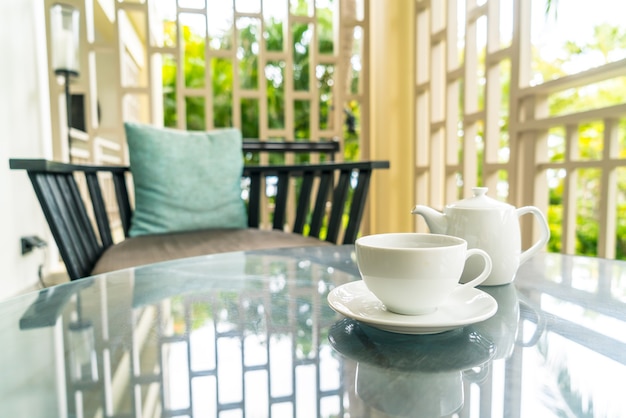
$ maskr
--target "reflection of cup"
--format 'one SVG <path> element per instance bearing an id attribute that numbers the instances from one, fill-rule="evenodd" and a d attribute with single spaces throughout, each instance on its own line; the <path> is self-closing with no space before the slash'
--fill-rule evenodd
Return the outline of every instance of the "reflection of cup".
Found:
<path id="1" fill-rule="evenodd" d="M 434 372 L 392 370 L 365 363 L 358 363 L 356 375 L 356 393 L 368 405 L 378 410 L 394 416 L 429 417 L 437 417 L 448 416 L 461 409 L 464 403 L 462 371 Z"/>
<path id="2" fill-rule="evenodd" d="M 361 400 L 370 407 L 391 415 L 416 417 L 435 417 L 449 415 L 461 409 L 464 403 L 463 380 L 475 381 L 474 368 L 487 370 L 488 363 L 495 351 L 493 343 L 474 330 L 463 328 L 436 335 L 410 335 L 390 333 L 367 326 L 351 319 L 343 319 L 332 326 L 329 331 L 329 340 L 333 348 L 345 357 L 357 362 L 356 383 L 356 392 Z"/>
<path id="3" fill-rule="evenodd" d="M 517 290 L 513 284 L 506 285 L 483 287 L 480 288 L 491 295 L 498 302 L 498 309 L 495 315 L 484 321 L 470 326 L 470 328 L 476 330 L 487 337 L 495 343 L 496 349 L 495 358 L 501 359 L 510 357 L 516 344 L 520 344 L 526 346 L 533 345 L 537 340 L 543 331 L 541 315 L 525 302 L 520 300 Z M 520 305 L 521 303 L 528 311 L 532 311 L 537 322 L 537 326 L 531 336 L 523 341 L 519 341 Z"/>
<path id="4" fill-rule="evenodd" d="M 357 263 L 362 277 L 367 287 L 385 306 L 389 310 L 399 314 L 415 315 L 433 312 L 458 285 L 467 258 L 478 255 L 484 259 L 482 272 L 472 280 L 462 285 L 468 287 L 475 287 L 485 280 L 491 270 L 491 260 L 485 252 L 479 249 L 467 249 L 467 242 L 461 238 L 445 235 L 417 233 L 393 233 L 372 235 L 359 238 L 355 244 Z"/>

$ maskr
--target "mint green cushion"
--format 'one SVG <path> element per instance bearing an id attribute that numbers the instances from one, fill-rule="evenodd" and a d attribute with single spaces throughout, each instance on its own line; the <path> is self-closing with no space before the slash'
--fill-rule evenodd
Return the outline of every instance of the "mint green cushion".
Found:
<path id="1" fill-rule="evenodd" d="M 184 131 L 132 123 L 124 123 L 129 149 L 130 167 L 133 177 L 135 193 L 135 207 L 129 233 L 131 237 L 154 234 L 216 228 L 247 228 L 247 218 L 244 203 L 241 197 L 241 178 L 243 166 L 241 132 L 236 129 L 223 129 L 206 132 Z"/>

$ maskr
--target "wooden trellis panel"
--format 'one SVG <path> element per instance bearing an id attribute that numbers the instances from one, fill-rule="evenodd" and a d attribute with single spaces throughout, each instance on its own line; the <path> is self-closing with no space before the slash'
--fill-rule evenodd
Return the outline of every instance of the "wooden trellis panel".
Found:
<path id="1" fill-rule="evenodd" d="M 597 188 L 598 256 L 615 257 L 617 229 L 617 204 L 625 199 L 617 180 L 617 171 L 626 167 L 626 160 L 620 157 L 619 138 L 624 136 L 622 119 L 626 118 L 626 104 L 599 106 L 595 109 L 558 116 L 549 115 L 548 102 L 550 95 L 626 75 L 626 59 L 531 87 L 531 2 L 519 0 L 512 1 L 512 15 L 507 22 L 501 9 L 511 4 L 497 0 L 454 0 L 438 1 L 416 0 L 416 75 L 415 79 L 416 127 L 416 168 L 415 173 L 416 201 L 439 208 L 459 199 L 471 196 L 471 187 L 481 185 L 489 187 L 491 196 L 507 201 L 516 206 L 535 205 L 547 215 L 549 206 L 549 176 L 557 172 L 565 175 L 563 195 L 563 220 L 561 228 L 561 252 L 576 253 L 577 204 L 581 199 L 577 184 L 580 169 L 596 169 L 601 173 Z M 582 124 L 599 121 L 604 131 L 602 156 L 593 160 L 583 159 L 578 154 L 578 134 Z M 549 137 L 553 129 L 564 130 L 565 161 L 550 161 Z M 522 219 L 522 240 L 528 245 L 539 232 Z M 416 221 L 416 230 L 426 230 L 426 224 L 418 217 Z M 503 102 L 505 79 L 509 83 L 508 102 Z M 509 129 L 501 129 L 506 121 Z M 459 10 L 464 11 L 459 22 Z"/>

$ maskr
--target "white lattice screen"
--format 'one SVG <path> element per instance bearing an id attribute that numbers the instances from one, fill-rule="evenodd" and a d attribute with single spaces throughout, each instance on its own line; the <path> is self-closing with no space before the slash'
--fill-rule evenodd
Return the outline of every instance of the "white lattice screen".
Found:
<path id="1" fill-rule="evenodd" d="M 616 241 L 619 237 L 619 209 L 626 198 L 617 177 L 626 164 L 623 156 L 626 108 L 624 103 L 597 103 L 593 108 L 564 115 L 549 114 L 549 101 L 561 94 L 587 88 L 597 89 L 600 83 L 626 76 L 626 60 L 621 60 L 553 80 L 537 82 L 533 77 L 531 36 L 533 8 L 546 6 L 540 1 L 460 0 L 434 1 L 416 0 L 416 77 L 415 100 L 416 161 L 415 188 L 417 202 L 441 208 L 446 204 L 471 195 L 471 187 L 481 185 L 489 187 L 491 195 L 518 206 L 535 205 L 547 215 L 562 210 L 562 221 L 558 224 L 552 223 L 554 244 L 561 252 L 572 253 L 579 251 L 576 233 L 581 210 L 593 211 L 593 222 L 598 224 L 597 255 L 605 257 L 616 257 Z M 579 134 L 589 129 L 589 124 L 596 124 L 597 138 L 602 144 L 602 154 L 590 158 L 579 153 Z M 585 170 L 598 170 L 598 184 L 581 185 L 579 175 Z M 522 221 L 523 242 L 530 243 L 535 232 Z M 558 207 L 548 201 L 551 195 L 558 195 L 562 201 Z M 417 229 L 426 229 L 425 225 L 418 220 Z M 591 209 L 583 202 L 593 200 Z M 555 158 L 561 151 L 564 158 Z"/>
<path id="2" fill-rule="evenodd" d="M 81 73 L 72 83 L 72 94 L 85 94 L 85 133 L 75 132 L 72 148 L 74 162 L 125 162 L 123 121 L 131 120 L 160 125 L 164 125 L 187 129 L 209 129 L 225 126 L 240 127 L 249 138 L 293 140 L 350 140 L 358 145 L 367 138 L 367 79 L 367 0 L 259 0 L 253 1 L 181 0 L 177 2 L 92 0 L 83 2 L 69 0 L 81 13 Z M 65 156 L 63 94 L 62 85 L 51 75 L 52 103 L 56 153 Z M 45 0 L 47 11 L 54 2 Z"/>
<path id="3" fill-rule="evenodd" d="M 504 151 L 510 147 L 508 136 L 501 126 L 504 111 L 501 78 L 509 75 L 513 58 L 510 40 L 503 43 L 500 38 L 501 18 L 497 1 L 486 2 L 479 6 L 475 0 L 464 2 L 455 0 L 441 2 L 417 1 L 416 32 L 416 143 L 416 193 L 418 201 L 427 201 L 438 207 L 469 195 L 472 187 L 479 185 L 480 180 L 502 199 L 507 197 L 506 183 L 498 181 L 499 177 L 505 180 L 512 174 L 514 161 Z M 460 13 L 466 18 L 461 25 L 456 21 Z M 510 21 L 511 36 L 513 27 Z"/>

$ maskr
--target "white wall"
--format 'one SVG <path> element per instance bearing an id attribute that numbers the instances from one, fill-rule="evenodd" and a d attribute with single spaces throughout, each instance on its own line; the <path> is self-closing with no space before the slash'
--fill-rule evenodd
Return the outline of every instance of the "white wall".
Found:
<path id="1" fill-rule="evenodd" d="M 9 158 L 49 158 L 51 154 L 51 138 L 48 78 L 46 61 L 44 12 L 43 1 L 34 0 L 0 1 L 0 196 L 0 265 L 2 269 L 0 277 L 0 301 L 37 285 L 39 265 L 44 263 L 45 251 L 37 250 L 22 256 L 20 249 L 20 236 L 37 235 L 53 244 L 41 210 L 25 172 L 9 170 Z"/>

